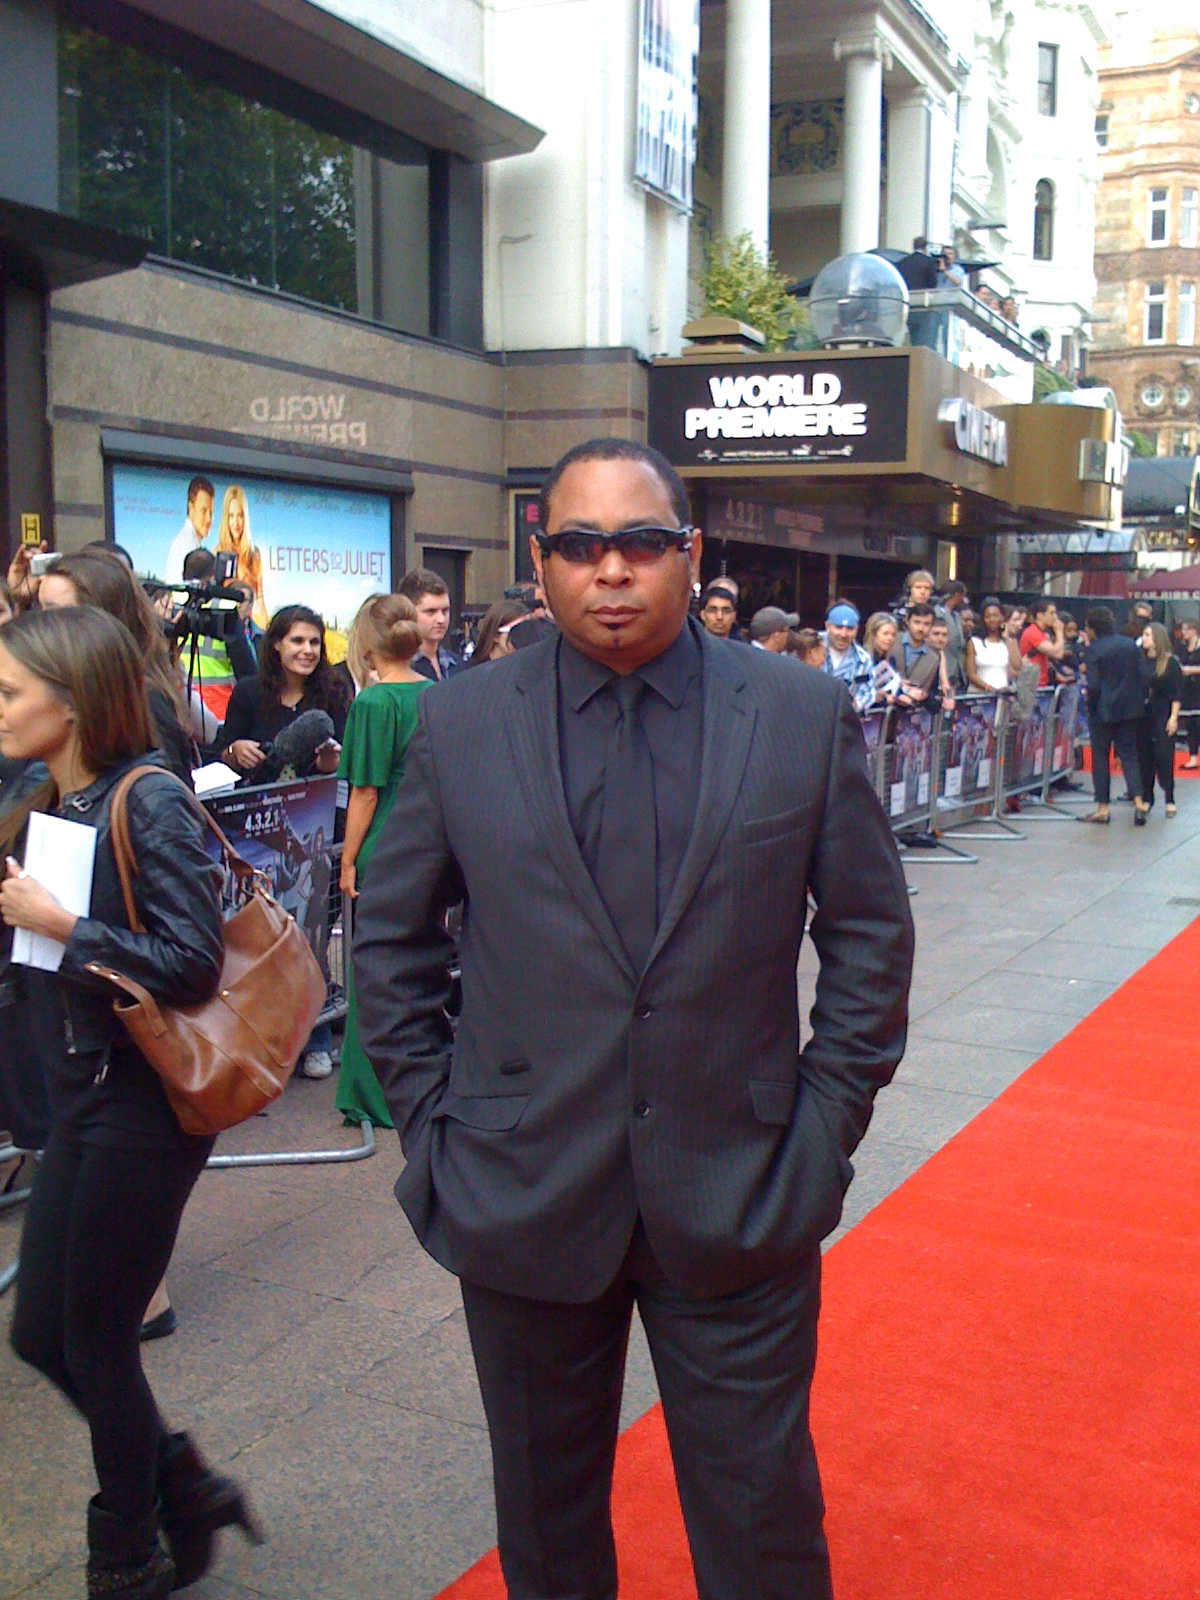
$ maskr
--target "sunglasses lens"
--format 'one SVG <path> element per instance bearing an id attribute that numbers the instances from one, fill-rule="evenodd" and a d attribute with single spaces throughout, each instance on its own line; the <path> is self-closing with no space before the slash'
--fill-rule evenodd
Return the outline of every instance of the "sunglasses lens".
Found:
<path id="1" fill-rule="evenodd" d="M 582 532 L 567 532 L 558 535 L 554 549 L 566 561 L 573 564 L 597 563 L 600 559 L 603 551 L 604 541 L 600 536 Z"/>
<path id="2" fill-rule="evenodd" d="M 616 542 L 624 558 L 633 563 L 649 563 L 659 559 L 677 542 L 666 530 L 645 529 L 627 532 Z"/>

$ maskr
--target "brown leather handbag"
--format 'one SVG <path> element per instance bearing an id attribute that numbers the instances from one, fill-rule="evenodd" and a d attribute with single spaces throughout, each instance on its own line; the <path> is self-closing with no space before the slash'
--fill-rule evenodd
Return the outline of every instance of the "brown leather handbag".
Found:
<path id="1" fill-rule="evenodd" d="M 176 1007 L 160 1004 L 140 985 L 100 963 L 89 963 L 87 970 L 117 986 L 127 998 L 114 1000 L 114 1011 L 142 1055 L 158 1073 L 182 1130 L 195 1135 L 214 1135 L 253 1116 L 282 1093 L 325 1002 L 325 982 L 308 941 L 292 916 L 269 894 L 266 878 L 238 855 L 210 815 L 198 806 L 207 826 L 219 840 L 226 866 L 237 880 L 246 902 L 224 923 L 224 956 L 219 989 L 212 999 L 196 1005 Z M 145 774 L 167 775 L 160 767 L 141 766 L 122 777 L 113 792 L 109 811 L 110 837 L 129 926 L 135 932 L 146 932 L 138 915 L 132 886 L 139 869 L 128 832 L 127 796 L 134 783 Z"/>

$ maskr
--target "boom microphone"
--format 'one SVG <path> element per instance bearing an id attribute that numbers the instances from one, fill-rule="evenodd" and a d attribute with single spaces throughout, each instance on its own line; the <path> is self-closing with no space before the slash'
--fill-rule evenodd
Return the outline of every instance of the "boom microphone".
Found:
<path id="1" fill-rule="evenodd" d="M 254 784 L 291 780 L 305 775 L 313 765 L 319 747 L 334 737 L 334 724 L 328 713 L 317 708 L 302 713 L 290 725 L 283 729 L 268 748 L 265 759 L 251 776 Z"/>

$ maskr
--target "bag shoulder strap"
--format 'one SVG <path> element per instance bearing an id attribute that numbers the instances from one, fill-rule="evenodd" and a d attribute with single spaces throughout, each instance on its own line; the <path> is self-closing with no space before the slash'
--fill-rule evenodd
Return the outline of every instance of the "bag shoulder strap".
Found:
<path id="1" fill-rule="evenodd" d="M 138 779 L 146 775 L 165 776 L 182 788 L 208 829 L 218 840 L 226 866 L 240 882 L 255 876 L 255 869 L 236 853 L 227 837 L 181 778 L 158 766 L 140 765 L 124 774 L 113 790 L 109 806 L 110 841 L 118 874 L 126 917 L 131 931 L 143 934 L 146 930 L 136 910 L 133 882 L 139 871 L 129 834 L 127 796 Z"/>

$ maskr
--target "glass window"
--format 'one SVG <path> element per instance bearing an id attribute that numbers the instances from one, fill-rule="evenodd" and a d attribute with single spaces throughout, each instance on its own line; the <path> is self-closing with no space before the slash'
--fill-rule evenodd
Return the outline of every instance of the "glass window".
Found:
<path id="1" fill-rule="evenodd" d="M 1035 208 L 1033 254 L 1035 260 L 1048 261 L 1053 258 L 1053 246 L 1055 195 L 1054 185 L 1048 180 L 1044 179 L 1038 182 L 1035 193 Z"/>
<path id="2" fill-rule="evenodd" d="M 1165 342 L 1165 310 L 1166 304 L 1165 283 L 1161 282 L 1147 282 L 1145 289 L 1144 320 L 1144 342 L 1148 344 Z"/>
<path id="3" fill-rule="evenodd" d="M 1143 405 L 1149 409 L 1157 409 L 1162 405 L 1165 399 L 1165 392 L 1161 384 L 1157 380 L 1152 380 L 1143 386 L 1140 397 Z"/>
<path id="4" fill-rule="evenodd" d="M 1192 455 L 1191 435 L 1189 430 L 1176 430 L 1174 434 L 1173 447 L 1173 454 L 1177 457 L 1186 457 Z"/>
<path id="5" fill-rule="evenodd" d="M 1156 188 L 1149 191 L 1147 197 L 1146 242 L 1148 246 L 1165 246 L 1168 241 L 1168 213 L 1169 191 L 1165 188 Z"/>
<path id="6" fill-rule="evenodd" d="M 1190 387 L 1185 384 L 1179 384 L 1174 391 L 1174 402 L 1176 406 L 1181 409 L 1185 408 L 1191 403 L 1192 393 Z"/>
<path id="7" fill-rule="evenodd" d="M 414 333 L 429 333 L 429 151 L 414 143 L 411 167 L 383 160 L 340 138 L 153 55 L 64 22 L 59 29 L 60 208 L 69 215 L 145 238 L 154 254 L 372 318 Z M 421 271 L 406 271 L 406 281 L 421 287 L 407 298 L 383 293 L 389 234 L 400 234 Z M 412 176 L 408 186 L 388 179 L 396 174 Z"/>
<path id="8" fill-rule="evenodd" d="M 1101 149 L 1107 149 L 1109 144 L 1109 113 L 1098 113 L 1095 118 L 1095 136 L 1097 147 Z"/>
<path id="9" fill-rule="evenodd" d="M 1037 89 L 1038 111 L 1041 115 L 1052 117 L 1057 113 L 1057 83 L 1058 45 L 1039 42 L 1038 49 L 1038 76 Z"/>
<path id="10" fill-rule="evenodd" d="M 1200 241 L 1200 191 L 1195 188 L 1183 188 L 1181 196 L 1179 242 L 1180 246 L 1195 247 Z"/>
<path id="11" fill-rule="evenodd" d="M 1188 345 L 1195 343 L 1196 327 L 1196 282 L 1183 281 L 1178 286 L 1177 344 Z"/>

